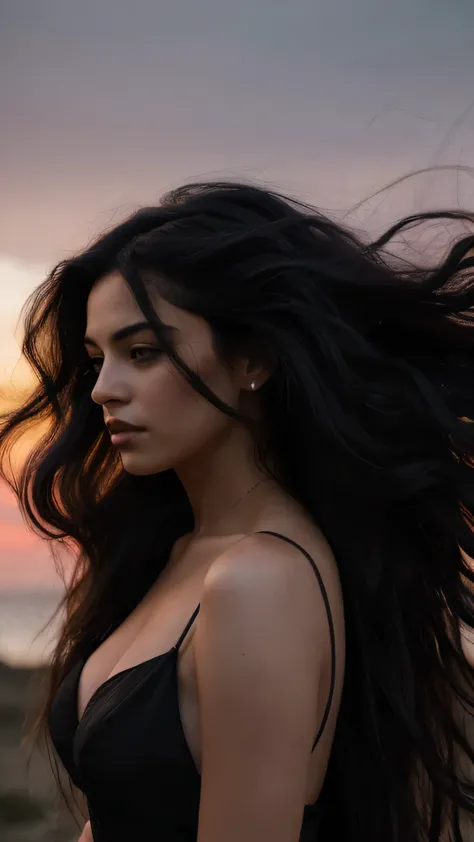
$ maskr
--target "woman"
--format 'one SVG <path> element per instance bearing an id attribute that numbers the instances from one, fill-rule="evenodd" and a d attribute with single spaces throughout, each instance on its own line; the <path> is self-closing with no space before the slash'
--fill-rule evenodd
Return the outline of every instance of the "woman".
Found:
<path id="1" fill-rule="evenodd" d="M 30 300 L 23 351 L 40 378 L 34 397 L 6 419 L 1 437 L 4 465 L 15 438 L 35 421 L 50 419 L 50 426 L 14 486 L 27 519 L 45 536 L 77 547 L 77 564 L 65 596 L 66 619 L 52 661 L 49 695 L 42 721 L 71 780 L 86 795 L 90 818 L 80 838 L 104 842 L 157 839 L 169 842 L 311 842 L 329 840 L 383 842 L 460 839 L 460 815 L 473 810 L 473 793 L 462 773 L 474 757 L 459 711 L 473 706 L 473 673 L 463 653 L 460 627 L 474 627 L 473 575 L 465 557 L 473 557 L 474 447 L 473 325 L 473 234 L 463 236 L 435 268 L 408 266 L 385 248 L 396 234 L 430 217 L 406 219 L 369 246 L 308 207 L 255 187 L 226 182 L 183 187 L 110 230 L 81 254 L 59 264 Z M 437 214 L 473 223 L 466 213 Z"/>

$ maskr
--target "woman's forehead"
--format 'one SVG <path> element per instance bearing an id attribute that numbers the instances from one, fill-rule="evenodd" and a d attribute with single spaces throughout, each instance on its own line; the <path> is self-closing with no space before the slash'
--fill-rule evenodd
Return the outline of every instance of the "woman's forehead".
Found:
<path id="1" fill-rule="evenodd" d="M 104 342 L 117 331 L 131 323 L 147 321 L 125 280 L 117 271 L 100 279 L 91 290 L 87 304 L 87 318 L 86 335 L 96 339 L 99 335 Z M 153 308 L 159 320 L 165 328 L 169 328 L 175 333 L 175 337 L 202 338 L 209 336 L 209 327 L 203 318 L 180 308 L 165 299 L 158 290 L 147 285 L 147 290 Z"/>

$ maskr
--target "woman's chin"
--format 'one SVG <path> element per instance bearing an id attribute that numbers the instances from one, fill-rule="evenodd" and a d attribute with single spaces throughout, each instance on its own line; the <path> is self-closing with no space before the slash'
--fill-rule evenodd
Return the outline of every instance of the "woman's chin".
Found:
<path id="1" fill-rule="evenodd" d="M 171 467 L 168 463 L 164 464 L 158 460 L 152 461 L 149 456 L 143 454 L 139 455 L 125 450 L 120 456 L 123 468 L 126 473 L 138 476 L 146 476 L 163 472 L 167 470 Z"/>

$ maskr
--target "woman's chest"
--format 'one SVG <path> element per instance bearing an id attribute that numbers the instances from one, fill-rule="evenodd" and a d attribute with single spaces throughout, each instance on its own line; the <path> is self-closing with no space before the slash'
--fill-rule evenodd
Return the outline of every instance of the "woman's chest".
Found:
<path id="1" fill-rule="evenodd" d="M 151 668 L 149 682 L 152 687 L 154 667 L 163 655 L 165 659 L 172 655 L 177 659 L 173 690 L 176 696 L 180 724 L 190 751 L 197 767 L 200 767 L 199 713 L 197 683 L 193 645 L 193 627 L 189 632 L 178 652 L 172 652 L 180 636 L 195 608 L 198 595 L 193 589 L 169 589 L 166 595 L 150 596 L 93 652 L 82 668 L 77 685 L 77 718 L 79 722 L 95 700 L 100 697 L 103 689 L 118 687 L 123 678 L 132 683 Z"/>

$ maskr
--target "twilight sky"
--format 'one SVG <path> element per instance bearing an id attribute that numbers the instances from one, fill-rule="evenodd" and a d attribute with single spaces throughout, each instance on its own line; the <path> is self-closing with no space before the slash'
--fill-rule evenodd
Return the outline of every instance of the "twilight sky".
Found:
<path id="1" fill-rule="evenodd" d="M 241 0 L 231 3 L 224 0 L 79 0 L 4 0 L 0 5 L 0 112 L 2 116 L 0 171 L 0 383 L 5 393 L 19 350 L 13 336 L 21 304 L 53 264 L 85 244 L 98 232 L 142 204 L 152 203 L 166 190 L 185 181 L 226 177 L 257 181 L 296 194 L 322 207 L 343 212 L 396 177 L 433 164 L 474 164 L 474 4 L 468 0 L 316 0 Z M 432 204 L 474 205 L 474 179 L 449 173 L 421 176 L 370 203 L 355 221 L 369 226 Z M 7 503 L 0 499 L 0 583 L 24 580 L 13 560 L 30 558 L 31 575 L 46 569 L 39 560 L 33 562 L 24 529 Z"/>

